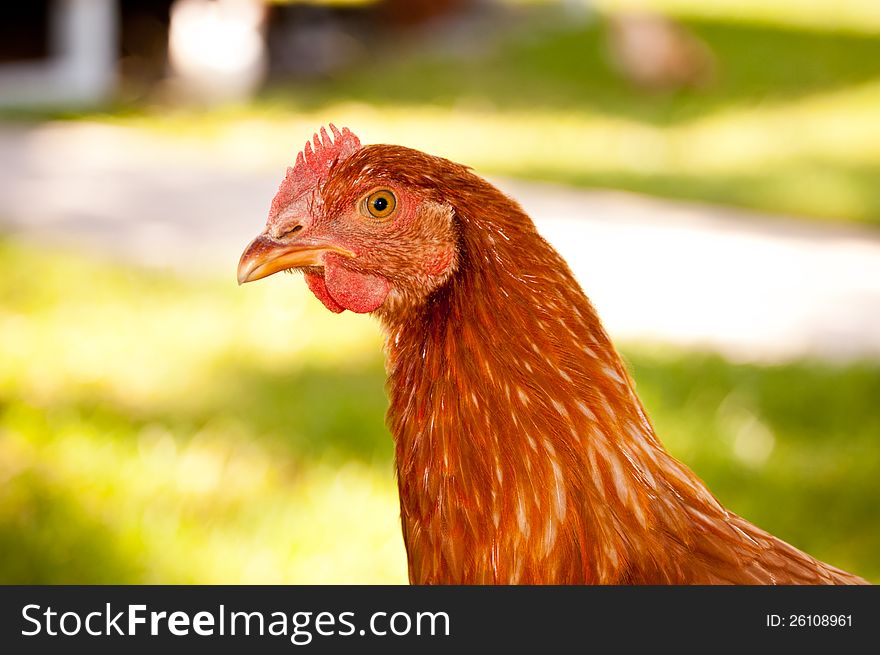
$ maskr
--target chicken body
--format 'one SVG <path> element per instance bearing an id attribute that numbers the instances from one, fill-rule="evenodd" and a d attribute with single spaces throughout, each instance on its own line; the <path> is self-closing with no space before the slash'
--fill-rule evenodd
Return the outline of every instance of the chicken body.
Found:
<path id="1" fill-rule="evenodd" d="M 865 581 L 812 558 L 725 509 L 690 470 L 667 453 L 658 440 L 626 370 L 592 306 L 563 260 L 538 234 L 531 220 L 515 202 L 461 165 L 398 146 L 362 146 L 350 132 L 333 130 L 334 139 L 322 132 L 297 160 L 274 200 L 267 227 L 242 256 L 238 279 L 246 282 L 284 269 L 301 268 L 312 291 L 331 311 L 373 312 L 385 329 L 389 398 L 388 422 L 394 438 L 402 524 L 411 582 L 419 584 L 851 584 Z"/>

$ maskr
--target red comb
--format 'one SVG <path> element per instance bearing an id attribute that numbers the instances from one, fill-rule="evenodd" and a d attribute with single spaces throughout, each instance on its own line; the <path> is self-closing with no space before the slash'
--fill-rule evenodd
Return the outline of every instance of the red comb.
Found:
<path id="1" fill-rule="evenodd" d="M 297 156 L 294 166 L 287 168 L 286 176 L 272 202 L 269 215 L 270 219 L 308 191 L 315 189 L 324 181 L 331 166 L 338 161 L 346 158 L 362 147 L 359 138 L 347 128 L 339 130 L 332 123 L 328 125 L 333 136 L 328 135 L 327 130 L 323 127 L 314 136 L 312 141 L 307 141 L 303 149 Z"/>

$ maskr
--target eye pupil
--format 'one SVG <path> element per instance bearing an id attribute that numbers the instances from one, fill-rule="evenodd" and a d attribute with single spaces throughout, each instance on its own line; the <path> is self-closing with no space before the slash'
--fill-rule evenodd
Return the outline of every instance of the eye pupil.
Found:
<path id="1" fill-rule="evenodd" d="M 361 210 L 364 214 L 374 218 L 384 219 L 389 217 L 394 213 L 396 206 L 396 199 L 392 191 L 388 190 L 377 190 L 369 195 L 365 200 L 361 206 Z"/>

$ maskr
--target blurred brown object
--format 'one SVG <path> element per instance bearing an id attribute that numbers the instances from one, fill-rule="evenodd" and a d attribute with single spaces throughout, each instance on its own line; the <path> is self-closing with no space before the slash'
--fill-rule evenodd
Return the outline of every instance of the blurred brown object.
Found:
<path id="1" fill-rule="evenodd" d="M 635 85 L 648 90 L 669 90 L 681 88 L 706 86 L 714 79 L 716 66 L 715 59 L 707 44 L 674 20 L 657 14 L 639 12 L 612 14 L 608 19 L 607 47 L 611 62 L 620 74 Z"/>
<path id="2" fill-rule="evenodd" d="M 427 23 L 435 19 L 449 16 L 467 9 L 469 5 L 475 4 L 474 0 L 382 0 L 380 3 L 382 15 L 397 26 L 406 27 Z"/>
<path id="3" fill-rule="evenodd" d="M 118 75 L 117 95 L 122 101 L 131 102 L 147 99 L 167 75 L 167 55 L 171 0 L 126 0 L 120 6 L 120 49 L 117 69 Z"/>

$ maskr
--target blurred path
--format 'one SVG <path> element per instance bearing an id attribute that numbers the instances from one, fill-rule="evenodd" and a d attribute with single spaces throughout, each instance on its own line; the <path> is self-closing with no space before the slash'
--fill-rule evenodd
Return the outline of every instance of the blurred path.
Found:
<path id="1" fill-rule="evenodd" d="M 830 358 L 880 357 L 880 235 L 857 228 L 810 224 L 713 207 L 656 200 L 622 193 L 588 191 L 501 179 L 497 183 L 526 207 L 543 233 L 567 259 L 616 338 L 648 340 L 714 348 L 742 360 L 779 360 L 802 356 Z M 190 273 L 227 274 L 234 285 L 235 266 L 243 246 L 262 228 L 268 206 L 288 162 L 267 161 L 254 141 L 224 138 L 208 143 L 178 143 L 171 137 L 108 126 L 82 123 L 0 128 L 0 228 L 61 244 L 74 244 L 144 265 L 174 267 Z M 303 137 L 291 134 L 291 153 Z"/>

